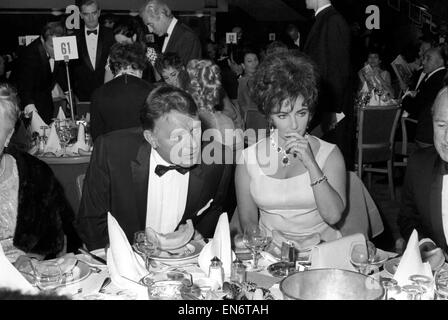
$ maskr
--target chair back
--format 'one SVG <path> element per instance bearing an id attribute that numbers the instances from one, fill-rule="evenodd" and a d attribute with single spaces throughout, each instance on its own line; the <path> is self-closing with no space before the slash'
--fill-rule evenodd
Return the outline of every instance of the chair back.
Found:
<path id="1" fill-rule="evenodd" d="M 82 174 L 78 176 L 77 175 L 76 181 L 77 191 L 79 202 L 81 201 L 82 195 L 83 186 L 85 175 L 86 174 Z"/>
<path id="2" fill-rule="evenodd" d="M 372 106 L 360 107 L 358 115 L 358 140 L 357 144 L 358 160 L 358 165 L 360 166 L 364 163 L 371 163 L 391 160 L 393 156 L 393 150 L 395 134 L 401 111 L 399 105 L 393 105 L 391 106 Z"/>

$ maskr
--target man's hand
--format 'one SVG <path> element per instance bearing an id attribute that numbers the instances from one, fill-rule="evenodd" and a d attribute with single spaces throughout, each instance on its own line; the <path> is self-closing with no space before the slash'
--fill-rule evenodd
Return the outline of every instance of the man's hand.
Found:
<path id="1" fill-rule="evenodd" d="M 399 254 L 403 254 L 404 251 L 406 246 L 406 241 L 402 238 L 400 238 L 395 241 L 395 252 L 397 252 Z"/>
<path id="2" fill-rule="evenodd" d="M 34 104 L 27 104 L 29 105 L 25 106 L 24 111 L 25 117 L 30 118 L 33 111 L 34 112 L 38 113 L 38 112 Z"/>
<path id="3" fill-rule="evenodd" d="M 233 62 L 235 61 L 231 58 L 228 59 L 228 64 L 231 69 L 237 76 L 242 75 L 243 71 L 243 67 L 235 62 Z"/>
<path id="4" fill-rule="evenodd" d="M 195 229 L 194 235 L 193 236 L 193 240 L 194 240 L 198 241 L 203 239 L 203 237 L 201 233 Z"/>

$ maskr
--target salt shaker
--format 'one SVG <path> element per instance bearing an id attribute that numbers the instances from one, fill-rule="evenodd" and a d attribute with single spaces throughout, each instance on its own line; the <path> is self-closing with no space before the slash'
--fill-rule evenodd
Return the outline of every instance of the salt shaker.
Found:
<path id="1" fill-rule="evenodd" d="M 232 264 L 231 275 L 231 281 L 233 282 L 242 283 L 246 281 L 246 267 L 242 262 L 242 261 L 237 258 L 237 259 L 234 260 Z"/>
<path id="2" fill-rule="evenodd" d="M 211 263 L 209 269 L 209 278 L 212 279 L 216 280 L 219 284 L 219 288 L 222 288 L 224 280 L 224 270 L 222 266 L 222 263 L 219 258 L 215 256 L 212 260 L 211 258 Z"/>

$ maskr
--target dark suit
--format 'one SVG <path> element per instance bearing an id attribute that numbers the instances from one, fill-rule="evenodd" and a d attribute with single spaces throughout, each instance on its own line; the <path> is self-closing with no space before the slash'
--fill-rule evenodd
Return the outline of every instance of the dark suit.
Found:
<path id="1" fill-rule="evenodd" d="M 178 21 L 173 29 L 173 30 L 166 47 L 164 53 L 171 52 L 177 53 L 177 54 L 181 59 L 184 65 L 187 65 L 188 62 L 193 59 L 201 59 L 201 55 L 202 49 L 200 41 L 197 35 L 187 26 L 179 21 Z"/>
<path id="2" fill-rule="evenodd" d="M 353 108 L 354 76 L 351 64 L 351 32 L 347 23 L 340 13 L 331 6 L 317 13 L 316 20 L 311 29 L 304 46 L 304 52 L 316 63 L 320 78 L 320 82 L 319 95 L 316 107 L 316 112 L 310 123 L 310 131 L 320 123 L 325 134 L 327 132 L 331 123 L 331 113 L 335 113 L 344 112 L 345 118 L 338 125 L 335 130 L 331 130 L 323 139 L 338 145 L 342 152 L 346 161 L 346 166 L 350 168 L 353 158 Z"/>
<path id="3" fill-rule="evenodd" d="M 44 121 L 49 124 L 54 115 L 54 106 L 51 92 L 55 84 L 58 83 L 64 91 L 67 89 L 66 73 L 64 63 L 55 61 L 53 73 L 51 70 L 49 58 L 41 40 L 41 38 L 37 38 L 23 50 L 15 69 L 11 76 L 11 81 L 17 88 L 20 99 L 20 104 L 22 109 L 29 104 L 34 104 L 39 114 Z"/>
<path id="4" fill-rule="evenodd" d="M 107 218 L 108 211 L 115 217 L 131 243 L 135 232 L 144 229 L 146 219 L 149 170 L 155 170 L 149 167 L 149 161 L 151 150 L 150 144 L 145 141 L 140 128 L 131 128 L 112 132 L 99 137 L 95 143 L 92 158 L 86 175 L 77 223 L 80 236 L 90 250 L 103 247 L 108 243 Z M 191 219 L 195 228 L 205 237 L 212 237 L 219 217 L 222 211 L 223 201 L 226 195 L 232 167 L 228 165 L 213 164 L 207 165 L 201 163 L 190 171 L 187 200 L 184 214 L 179 224 L 183 224 L 187 219 Z M 213 201 L 208 209 L 197 217 L 197 212 L 207 204 L 211 198 Z"/>
<path id="5" fill-rule="evenodd" d="M 442 69 L 431 75 L 426 81 L 424 79 L 420 84 L 419 89 L 415 98 L 408 96 L 402 101 L 402 106 L 409 114 L 410 118 L 418 120 L 415 139 L 423 143 L 433 144 L 433 130 L 431 109 L 438 92 L 443 88 L 443 80 L 446 73 L 446 69 Z"/>
<path id="6" fill-rule="evenodd" d="M 93 91 L 104 83 L 105 66 L 109 55 L 110 47 L 115 43 L 112 30 L 106 27 L 100 26 L 99 29 L 97 47 L 95 69 L 92 65 L 88 52 L 85 33 L 85 29 L 83 26 L 76 34 L 79 59 L 73 61 L 73 90 L 80 101 L 90 101 Z"/>
<path id="7" fill-rule="evenodd" d="M 407 168 L 403 193 L 403 198 L 401 211 L 397 221 L 402 235 L 407 241 L 414 228 L 418 231 L 420 238 L 430 237 L 436 244 L 447 252 L 447 241 L 444 234 L 442 221 L 441 200 L 441 194 L 443 178 L 441 171 L 443 163 L 435 148 L 431 147 L 417 151 L 410 157 Z"/>
<path id="8" fill-rule="evenodd" d="M 100 135 L 111 131 L 139 126 L 141 124 L 140 119 L 140 110 L 144 104 L 153 86 L 141 79 L 131 75 L 124 74 L 108 82 L 95 90 L 93 94 L 90 108 L 91 114 L 91 134 L 94 141 Z"/>

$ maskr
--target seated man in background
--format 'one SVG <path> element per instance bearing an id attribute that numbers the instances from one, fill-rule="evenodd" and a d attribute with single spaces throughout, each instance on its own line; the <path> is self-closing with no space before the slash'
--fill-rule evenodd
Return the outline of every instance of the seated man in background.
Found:
<path id="1" fill-rule="evenodd" d="M 111 131 L 139 126 L 140 122 L 139 117 L 139 113 L 153 87 L 152 85 L 141 79 L 146 63 L 145 49 L 143 45 L 139 43 L 127 44 L 117 43 L 112 46 L 109 61 L 109 65 L 113 75 L 114 79 L 106 83 L 99 88 L 95 90 L 92 96 L 91 111 L 91 133 L 93 141 L 100 135 Z"/>
<path id="2" fill-rule="evenodd" d="M 420 83 L 418 91 L 415 91 L 408 96 L 405 95 L 402 102 L 403 109 L 409 113 L 409 117 L 418 120 L 415 139 L 418 147 L 423 148 L 431 146 L 433 143 L 433 134 L 431 108 L 438 93 L 443 86 L 443 82 L 446 72 L 445 64 L 446 58 L 441 48 L 435 47 L 426 51 L 423 58 L 423 70 L 426 75 L 424 79 Z"/>
<path id="3" fill-rule="evenodd" d="M 220 214 L 227 191 L 232 167 L 222 163 L 223 147 L 213 141 L 201 150 L 201 129 L 197 107 L 190 95 L 175 87 L 163 85 L 153 90 L 148 97 L 141 114 L 142 128 L 134 128 L 117 131 L 101 136 L 96 140 L 89 168 L 86 175 L 77 223 L 78 229 L 82 239 L 90 250 L 103 247 L 108 243 L 107 212 L 111 213 L 117 220 L 131 243 L 135 232 L 150 227 L 161 234 L 175 231 L 179 225 L 191 219 L 195 230 L 204 237 L 212 237 Z M 212 148 L 214 153 L 212 162 L 207 156 Z"/>
<path id="4" fill-rule="evenodd" d="M 405 180 L 403 198 L 403 205 L 398 220 L 400 231 L 404 239 L 397 240 L 397 250 L 404 249 L 404 240 L 408 239 L 414 229 L 417 230 L 421 238 L 429 237 L 432 241 L 429 242 L 428 249 L 432 249 L 439 246 L 444 252 L 447 258 L 448 247 L 447 243 L 448 235 L 448 87 L 444 87 L 437 96 L 433 107 L 432 118 L 434 129 L 434 147 L 427 148 L 419 150 L 412 155 L 409 160 Z"/>

